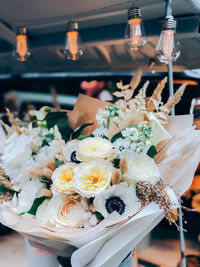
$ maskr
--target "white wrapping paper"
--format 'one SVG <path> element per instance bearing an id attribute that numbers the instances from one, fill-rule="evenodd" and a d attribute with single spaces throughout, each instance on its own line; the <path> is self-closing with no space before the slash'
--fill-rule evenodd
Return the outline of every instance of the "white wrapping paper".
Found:
<path id="1" fill-rule="evenodd" d="M 148 233 L 158 224 L 163 217 L 163 213 L 156 204 L 152 203 L 144 208 L 130 219 L 121 221 L 120 215 L 113 213 L 96 226 L 89 229 L 57 228 L 45 228 L 37 223 L 33 217 L 28 215 L 24 217 L 19 216 L 10 210 L 10 208 L 0 204 L 0 221 L 4 224 L 27 236 L 31 240 L 54 253 L 68 256 L 74 251 L 74 247 L 79 248 L 72 255 L 72 266 L 79 267 L 118 266 L 126 256 L 140 241 Z M 167 129 L 173 138 L 169 141 L 160 144 L 158 150 L 159 152 L 155 159 L 159 167 L 164 183 L 173 187 L 174 190 L 182 194 L 187 190 L 191 183 L 200 158 L 200 132 L 195 130 L 192 124 L 192 116 L 180 116 L 170 117 Z"/>

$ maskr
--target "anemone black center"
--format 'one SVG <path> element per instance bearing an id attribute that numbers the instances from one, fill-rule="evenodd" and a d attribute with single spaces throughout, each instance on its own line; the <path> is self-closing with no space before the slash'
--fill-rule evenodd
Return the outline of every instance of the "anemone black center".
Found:
<path id="1" fill-rule="evenodd" d="M 78 164 L 79 163 L 81 163 L 81 161 L 77 160 L 76 155 L 76 151 L 73 151 L 71 154 L 71 158 L 70 156 L 71 161 Z"/>
<path id="2" fill-rule="evenodd" d="M 113 213 L 111 212 L 116 211 L 121 215 L 123 214 L 125 209 L 125 205 L 123 201 L 118 197 L 112 197 L 106 200 L 106 208 L 108 212 L 109 213 Z"/>

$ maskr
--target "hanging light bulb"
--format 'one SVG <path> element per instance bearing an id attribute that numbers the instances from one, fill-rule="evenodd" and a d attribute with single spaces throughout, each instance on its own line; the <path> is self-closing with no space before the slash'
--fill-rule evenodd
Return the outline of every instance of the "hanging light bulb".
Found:
<path id="1" fill-rule="evenodd" d="M 66 42 L 66 46 L 64 52 L 67 59 L 70 59 L 74 61 L 78 59 L 79 57 L 83 55 L 82 45 L 79 32 L 78 31 L 78 23 L 73 21 L 72 21 L 67 24 Z"/>
<path id="2" fill-rule="evenodd" d="M 14 57 L 15 55 L 16 59 L 22 62 L 26 61 L 27 59 L 30 55 L 30 53 L 28 49 L 28 43 L 26 27 L 20 27 L 22 26 L 18 27 L 17 26 L 16 41 L 16 51 L 14 53 Z"/>
<path id="3" fill-rule="evenodd" d="M 180 51 L 178 47 L 176 47 L 179 44 L 175 42 L 176 22 L 173 17 L 174 16 L 168 16 L 163 20 L 162 27 L 162 31 L 159 38 L 156 48 L 156 55 L 158 58 L 160 62 L 167 64 L 171 61 L 174 62 L 179 57 L 180 53 Z"/>
<path id="4" fill-rule="evenodd" d="M 129 38 L 128 45 L 131 50 L 138 51 L 140 47 L 142 47 L 145 45 L 146 41 L 145 36 L 144 38 L 144 33 L 142 20 L 141 9 L 137 7 L 131 7 L 128 11 L 128 21 L 126 29 L 125 38 Z"/>

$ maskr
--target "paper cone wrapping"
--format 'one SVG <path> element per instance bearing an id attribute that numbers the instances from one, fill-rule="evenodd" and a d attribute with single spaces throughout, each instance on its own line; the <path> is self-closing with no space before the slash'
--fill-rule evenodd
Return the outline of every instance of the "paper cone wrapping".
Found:
<path id="1" fill-rule="evenodd" d="M 40 225 L 32 216 L 28 215 L 21 217 L 15 213 L 8 207 L 4 205 L 0 205 L 0 221 L 4 224 L 26 236 L 32 241 L 34 245 L 48 250 L 56 254 L 64 256 L 68 256 L 74 251 L 74 247 L 79 248 L 72 255 L 72 266 L 79 267 L 118 266 L 130 251 L 139 243 L 141 239 L 153 229 L 161 220 L 164 216 L 163 212 L 158 207 L 155 203 L 151 203 L 129 219 L 124 220 L 119 214 L 115 213 L 111 214 L 99 224 L 89 229 L 65 228 L 50 227 L 46 228 Z M 158 148 L 159 153 L 156 155 L 155 160 L 159 167 L 164 183 L 173 187 L 174 190 L 182 194 L 186 191 L 192 182 L 193 176 L 200 159 L 200 132 L 194 129 L 192 125 L 193 117 L 189 115 L 184 116 L 175 116 L 169 117 L 169 122 L 166 127 L 173 138 L 169 141 L 161 143 Z M 69 114 L 71 122 L 74 128 L 83 123 L 93 121 L 97 112 L 99 107 L 106 106 L 107 103 L 99 101 L 91 102 L 93 113 L 88 105 L 88 98 L 82 95 L 73 111 Z M 80 103 L 83 108 L 80 109 Z"/>

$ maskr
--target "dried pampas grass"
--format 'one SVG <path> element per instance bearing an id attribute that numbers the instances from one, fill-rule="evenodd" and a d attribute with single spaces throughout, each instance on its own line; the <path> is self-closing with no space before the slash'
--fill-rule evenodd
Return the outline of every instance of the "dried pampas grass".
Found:
<path id="1" fill-rule="evenodd" d="M 168 115 L 170 112 L 179 101 L 180 101 L 183 94 L 187 85 L 188 84 L 184 84 L 180 86 L 180 87 L 174 95 L 174 96 L 169 98 L 167 102 L 164 106 L 168 109 L 169 113 L 168 111 Z"/>

